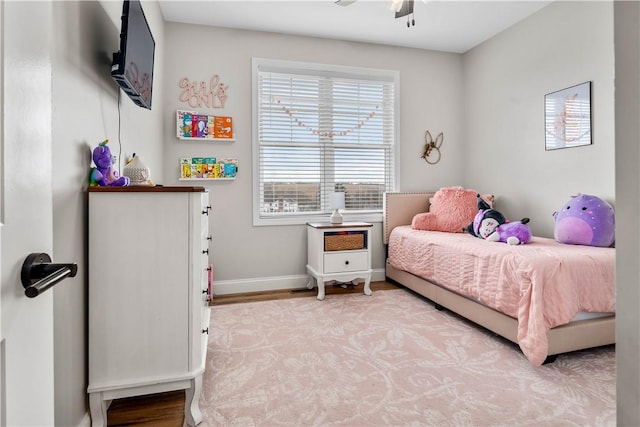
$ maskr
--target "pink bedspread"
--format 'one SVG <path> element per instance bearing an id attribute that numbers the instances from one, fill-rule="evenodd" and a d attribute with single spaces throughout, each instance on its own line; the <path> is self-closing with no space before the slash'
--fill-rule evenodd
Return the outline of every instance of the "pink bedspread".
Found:
<path id="1" fill-rule="evenodd" d="M 394 228 L 389 239 L 389 262 L 394 268 L 406 271 L 476 300 L 505 314 L 518 319 L 518 342 L 523 352 L 533 365 L 539 366 L 547 356 L 548 346 L 547 334 L 548 329 L 568 323 L 579 312 L 615 312 L 615 287 L 614 283 L 615 249 L 562 244 L 548 238 L 534 237 L 531 243 L 513 246 L 496 242 L 489 242 L 467 234 L 414 230 L 409 225 Z"/>

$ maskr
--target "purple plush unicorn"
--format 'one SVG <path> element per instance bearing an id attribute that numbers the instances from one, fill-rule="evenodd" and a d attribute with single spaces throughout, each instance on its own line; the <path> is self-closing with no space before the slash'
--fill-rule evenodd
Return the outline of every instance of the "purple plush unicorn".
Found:
<path id="1" fill-rule="evenodd" d="M 131 180 L 127 177 L 119 176 L 118 171 L 114 168 L 112 166 L 116 161 L 114 156 L 112 156 L 109 146 L 107 144 L 109 139 L 106 139 L 95 148 L 92 156 L 95 166 L 92 170 L 90 176 L 90 186 L 128 186 Z"/>
<path id="2" fill-rule="evenodd" d="M 554 234 L 555 240 L 562 243 L 606 247 L 612 246 L 615 239 L 615 214 L 611 205 L 597 196 L 582 194 L 578 194 L 570 199 L 564 206 L 561 211 L 552 213 L 555 221 Z"/>

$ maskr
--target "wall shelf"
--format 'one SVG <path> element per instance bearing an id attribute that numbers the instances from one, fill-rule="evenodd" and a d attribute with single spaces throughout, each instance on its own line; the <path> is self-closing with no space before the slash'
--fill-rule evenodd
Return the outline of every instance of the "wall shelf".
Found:
<path id="1" fill-rule="evenodd" d="M 179 178 L 179 181 L 232 181 L 236 179 L 235 177 L 231 178 Z"/>
<path id="2" fill-rule="evenodd" d="M 196 111 L 176 110 L 176 137 L 181 140 L 192 140 L 216 142 L 235 142 L 235 135 L 233 131 L 233 119 L 229 116 L 216 116 L 207 114 L 203 114 Z"/>
<path id="3" fill-rule="evenodd" d="M 218 142 L 235 142 L 235 138 L 220 138 L 198 137 L 190 137 L 178 136 L 178 139 L 183 140 L 203 141 Z"/>
<path id="4" fill-rule="evenodd" d="M 198 157 L 184 157 L 179 159 L 180 169 L 180 175 L 179 180 L 184 181 L 205 180 L 209 181 L 224 180 L 231 180 L 235 179 L 238 169 L 238 160 L 234 158 Z"/>

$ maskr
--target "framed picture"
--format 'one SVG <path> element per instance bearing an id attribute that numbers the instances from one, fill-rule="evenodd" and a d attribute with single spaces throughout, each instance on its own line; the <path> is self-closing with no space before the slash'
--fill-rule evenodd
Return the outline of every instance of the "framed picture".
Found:
<path id="1" fill-rule="evenodd" d="M 545 95 L 545 150 L 550 150 L 588 145 L 592 144 L 591 121 L 591 82 L 589 81 Z"/>

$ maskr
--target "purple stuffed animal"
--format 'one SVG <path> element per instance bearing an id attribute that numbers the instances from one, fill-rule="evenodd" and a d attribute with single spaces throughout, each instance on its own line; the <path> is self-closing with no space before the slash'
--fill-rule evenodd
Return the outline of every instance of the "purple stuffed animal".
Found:
<path id="1" fill-rule="evenodd" d="M 614 211 L 610 204 L 595 195 L 578 194 L 570 199 L 564 206 L 561 211 L 552 213 L 555 221 L 554 234 L 555 240 L 561 243 L 606 247 L 612 246 L 615 239 L 615 216 Z"/>
<path id="2" fill-rule="evenodd" d="M 524 244 L 530 242 L 532 238 L 532 235 L 530 229 L 526 224 L 529 222 L 529 218 L 523 218 L 522 220 L 514 222 L 508 222 L 500 225 L 495 229 L 493 233 L 488 236 L 486 240 L 506 243 L 510 245 Z"/>
<path id="3" fill-rule="evenodd" d="M 128 186 L 130 181 L 128 177 L 119 177 L 118 171 L 111 166 L 115 163 L 115 158 L 111 153 L 110 149 L 107 145 L 109 139 L 106 139 L 97 146 L 93 151 L 93 161 L 96 167 L 92 169 L 90 177 L 90 186 Z"/>
<path id="4" fill-rule="evenodd" d="M 489 241 L 506 243 L 511 245 L 524 244 L 531 241 L 532 235 L 528 225 L 529 218 L 524 218 L 520 221 L 516 222 L 507 222 L 503 214 L 495 209 L 491 209 L 489 205 L 477 194 L 477 205 L 479 210 L 474 219 L 464 230 L 472 235 Z"/>

